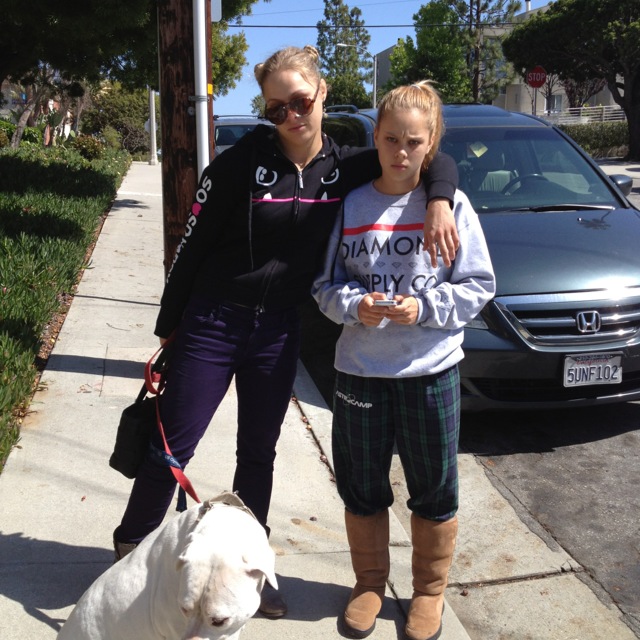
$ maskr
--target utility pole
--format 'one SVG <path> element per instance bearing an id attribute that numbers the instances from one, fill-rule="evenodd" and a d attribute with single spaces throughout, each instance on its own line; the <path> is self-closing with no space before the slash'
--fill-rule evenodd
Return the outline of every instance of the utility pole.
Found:
<path id="1" fill-rule="evenodd" d="M 177 248 L 183 236 L 198 182 L 197 143 L 195 109 L 195 72 L 193 36 L 193 5 L 191 0 L 158 0 L 158 43 L 159 55 L 162 167 L 163 218 L 164 226 L 164 259 L 165 275 L 169 271 Z M 211 6 L 209 0 L 198 0 L 206 5 L 206 31 L 208 35 L 207 58 L 206 64 L 208 83 L 211 84 Z M 209 123 L 212 123 L 212 100 L 210 95 L 208 102 Z M 208 143 L 212 144 L 211 134 Z"/>
<path id="2" fill-rule="evenodd" d="M 148 130 L 150 138 L 150 144 L 149 165 L 157 165 L 158 162 L 157 157 L 157 142 L 156 138 L 157 134 L 155 100 L 155 91 L 152 87 L 148 87 L 149 109 Z"/>

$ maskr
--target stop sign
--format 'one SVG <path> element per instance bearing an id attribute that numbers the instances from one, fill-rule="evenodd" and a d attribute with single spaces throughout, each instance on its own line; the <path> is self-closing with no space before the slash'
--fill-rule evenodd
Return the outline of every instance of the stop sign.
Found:
<path id="1" fill-rule="evenodd" d="M 542 66 L 538 65 L 526 73 L 526 81 L 528 85 L 534 88 L 539 88 L 545 83 L 547 76 L 545 69 Z"/>

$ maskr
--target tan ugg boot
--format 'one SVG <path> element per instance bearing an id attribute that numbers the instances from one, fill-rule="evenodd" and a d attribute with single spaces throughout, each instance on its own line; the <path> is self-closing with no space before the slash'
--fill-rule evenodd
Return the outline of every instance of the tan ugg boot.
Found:
<path id="1" fill-rule="evenodd" d="M 455 546 L 457 531 L 457 517 L 445 522 L 438 522 L 424 519 L 412 514 L 411 523 L 413 551 L 412 560 L 413 585 L 414 591 L 405 629 L 406 637 L 410 640 L 437 640 L 440 636 L 442 628 L 442 614 L 444 606 L 444 595 Z"/>
<path id="2" fill-rule="evenodd" d="M 354 638 L 365 638 L 374 630 L 377 616 L 381 609 L 390 568 L 389 543 L 389 513 L 387 509 L 371 516 L 357 516 L 345 510 L 345 522 L 352 563 L 356 578 L 356 584 L 352 592 L 344 614 L 345 633 Z"/>

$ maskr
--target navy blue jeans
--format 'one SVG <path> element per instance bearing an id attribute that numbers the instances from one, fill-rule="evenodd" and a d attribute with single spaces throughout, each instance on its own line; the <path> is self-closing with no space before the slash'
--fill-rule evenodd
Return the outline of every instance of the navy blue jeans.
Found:
<path id="1" fill-rule="evenodd" d="M 184 468 L 189 461 L 235 376 L 238 406 L 236 466 L 233 488 L 265 528 L 270 504 L 276 446 L 293 387 L 300 344 L 300 326 L 296 309 L 274 312 L 260 312 L 230 304 L 196 299 L 189 304 L 174 343 L 165 389 L 160 400 L 160 411 L 167 440 L 173 455 Z M 176 482 L 169 468 L 148 456 L 137 475 L 123 519 L 115 534 L 117 541 L 138 542 L 161 524 L 176 489 Z M 159 434 L 155 432 L 151 443 L 160 450 L 164 449 Z"/>

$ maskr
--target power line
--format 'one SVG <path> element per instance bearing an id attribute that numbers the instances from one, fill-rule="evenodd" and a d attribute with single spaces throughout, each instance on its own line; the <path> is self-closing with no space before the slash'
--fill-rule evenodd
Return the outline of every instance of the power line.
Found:
<path id="1" fill-rule="evenodd" d="M 245 25 L 229 24 L 228 27 L 232 28 L 247 29 L 256 28 L 260 29 L 264 28 L 273 29 L 322 29 L 326 30 L 333 29 L 364 29 L 389 28 L 418 28 L 441 27 L 461 27 L 468 28 L 470 23 L 448 23 L 426 24 L 413 24 L 387 25 L 295 25 Z M 471 26 L 478 27 L 483 27 L 496 28 L 520 25 L 522 22 L 505 22 L 501 23 L 475 23 Z"/>
<path id="2" fill-rule="evenodd" d="M 229 24 L 228 26 L 242 29 L 253 28 L 289 29 L 316 29 L 320 28 L 325 29 L 343 29 L 350 28 L 359 29 L 382 28 L 396 28 L 415 27 L 415 24 L 401 25 L 337 25 L 326 26 L 310 25 L 243 25 Z"/>
<path id="3" fill-rule="evenodd" d="M 316 7 L 318 8 L 299 9 L 283 11 L 267 12 L 252 12 L 249 17 L 264 16 L 269 16 L 285 14 L 289 15 L 297 13 L 322 12 L 324 11 L 324 7 Z M 364 7 L 385 5 L 389 4 L 388 0 L 385 2 L 374 2 L 366 3 L 360 2 L 358 7 L 353 7 L 360 9 Z M 395 0 L 393 4 L 398 4 L 417 3 L 417 0 Z"/>

